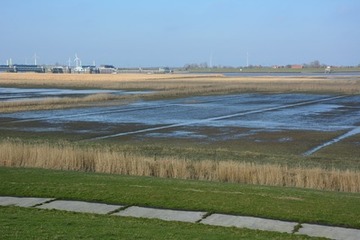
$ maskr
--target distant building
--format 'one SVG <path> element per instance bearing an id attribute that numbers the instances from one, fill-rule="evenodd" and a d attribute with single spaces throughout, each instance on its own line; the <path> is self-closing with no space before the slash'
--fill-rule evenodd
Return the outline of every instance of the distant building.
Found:
<path id="1" fill-rule="evenodd" d="M 61 65 L 60 67 L 53 67 L 51 70 L 52 73 L 64 73 L 64 69 Z"/>
<path id="2" fill-rule="evenodd" d="M 162 74 L 168 73 L 172 73 L 172 71 L 169 67 L 165 67 L 163 68 L 159 68 L 159 73 L 164 73 Z"/>
<path id="3" fill-rule="evenodd" d="M 291 65 L 291 69 L 303 69 L 303 65 Z"/>
<path id="4" fill-rule="evenodd" d="M 332 71 L 331 66 L 327 66 L 325 69 L 325 73 L 331 73 Z"/>
<path id="5" fill-rule="evenodd" d="M 32 72 L 41 73 L 45 73 L 45 69 L 43 66 L 35 65 L 17 64 L 13 64 L 15 65 L 1 65 L 0 67 L 0 71 L 13 72 Z"/>
<path id="6" fill-rule="evenodd" d="M 285 66 L 284 66 L 275 65 L 271 67 L 274 69 L 278 69 L 285 68 Z"/>
<path id="7" fill-rule="evenodd" d="M 101 65 L 98 69 L 98 73 L 103 74 L 115 74 L 117 73 L 117 69 L 112 65 Z"/>
<path id="8" fill-rule="evenodd" d="M 86 65 L 82 66 L 84 73 L 96 73 L 96 66 L 92 65 Z"/>
<path id="9" fill-rule="evenodd" d="M 0 65 L 0 72 L 10 72 L 11 71 L 11 67 L 8 65 Z"/>

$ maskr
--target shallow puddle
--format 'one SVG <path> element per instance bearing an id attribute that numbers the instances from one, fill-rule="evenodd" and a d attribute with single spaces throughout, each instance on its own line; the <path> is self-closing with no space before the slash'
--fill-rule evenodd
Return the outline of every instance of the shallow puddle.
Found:
<path id="1" fill-rule="evenodd" d="M 147 92 L 140 91 L 136 92 L 132 91 L 114 90 L 92 89 L 71 89 L 49 88 L 8 88 L 0 87 L 0 101 L 13 101 L 36 100 L 40 100 L 44 98 L 51 97 L 56 97 L 76 95 L 83 95 L 83 96 L 103 93 L 119 95 L 147 93 Z"/>

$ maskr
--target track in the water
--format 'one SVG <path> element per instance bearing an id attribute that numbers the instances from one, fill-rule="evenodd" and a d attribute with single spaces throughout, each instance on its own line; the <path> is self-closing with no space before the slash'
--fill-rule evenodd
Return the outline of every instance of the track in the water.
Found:
<path id="1" fill-rule="evenodd" d="M 360 127 L 357 127 L 346 133 L 340 136 L 333 139 L 332 140 L 320 145 L 308 151 L 303 154 L 305 156 L 309 156 L 322 149 L 333 144 L 341 141 L 345 139 L 355 135 L 360 134 Z"/>
<path id="2" fill-rule="evenodd" d="M 138 135 L 155 131 L 183 127 L 205 126 L 218 128 L 225 127 L 243 127 L 251 129 L 258 128 L 265 129 L 327 131 L 348 131 L 346 133 L 307 151 L 303 155 L 307 156 L 313 154 L 323 148 L 349 137 L 359 134 L 358 119 L 360 115 L 359 102 L 359 96 L 328 96 L 292 94 L 241 94 L 235 95 L 204 97 L 194 97 L 182 99 L 138 102 L 130 105 L 121 105 L 103 108 L 99 107 L 62 110 L 46 110 L 30 112 L 22 112 L 11 114 L 0 114 L 3 119 L 2 124 L 5 130 L 8 123 L 21 124 L 14 129 L 25 130 L 29 125 L 24 124 L 31 122 L 48 122 L 63 129 L 62 125 L 71 122 L 97 122 L 101 124 L 114 124 L 111 126 L 132 124 L 149 125 L 145 128 L 129 131 L 118 132 L 119 130 L 95 137 L 88 138 L 83 141 L 89 141 L 107 139 L 130 135 Z M 99 129 L 89 129 L 89 130 L 97 133 Z M 30 126 L 27 131 L 32 131 Z M 42 128 L 46 130 L 46 125 Z"/>
<path id="3" fill-rule="evenodd" d="M 43 121 L 61 119 L 70 119 L 78 117 L 89 116 L 93 115 L 108 114 L 119 113 L 132 112 L 146 110 L 150 110 L 164 108 L 171 107 L 179 105 L 180 104 L 174 103 L 172 104 L 166 104 L 155 106 L 147 106 L 149 107 L 144 106 L 123 108 L 124 109 L 115 109 L 105 110 L 95 111 L 84 113 L 73 114 L 65 115 L 60 115 L 48 117 L 41 117 L 25 119 L 8 121 L 9 122 L 2 122 L 5 123 L 21 123 L 37 121 Z M 229 97 L 217 98 L 215 99 L 217 100 L 211 100 L 203 101 L 200 103 L 209 103 L 216 102 L 224 100 L 235 99 L 238 97 L 236 96 L 227 96 Z"/>
<path id="4" fill-rule="evenodd" d="M 314 100 L 306 101 L 290 104 L 280 106 L 261 109 L 244 112 L 237 113 L 226 115 L 214 117 L 203 119 L 198 120 L 190 121 L 183 123 L 172 124 L 163 126 L 156 127 L 152 127 L 144 129 L 133 131 L 119 133 L 87 139 L 91 141 L 94 140 L 99 140 L 129 135 L 148 132 L 172 128 L 197 124 L 201 123 L 214 121 L 226 119 L 253 114 L 261 113 L 271 111 L 301 106 L 307 105 L 324 102 L 338 99 L 348 97 L 343 95 L 341 96 L 337 96 L 333 97 Z"/>

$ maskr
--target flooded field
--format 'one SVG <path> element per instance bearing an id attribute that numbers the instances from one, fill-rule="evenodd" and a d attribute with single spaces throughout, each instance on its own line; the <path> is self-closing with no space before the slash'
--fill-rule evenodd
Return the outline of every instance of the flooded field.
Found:
<path id="1" fill-rule="evenodd" d="M 247 94 L 192 97 L 172 100 L 140 101 L 126 105 L 103 107 L 78 108 L 59 110 L 50 110 L 19 112 L 8 114 L 0 114 L 0 129 L 4 134 L 13 135 L 20 133 L 28 133 L 40 135 L 57 134 L 67 137 L 72 136 L 74 140 L 91 141 L 144 142 L 161 141 L 176 144 L 229 146 L 245 150 L 249 143 L 254 143 L 264 151 L 268 148 L 279 148 L 299 155 L 303 154 L 310 155 L 341 141 L 353 138 L 346 147 L 346 151 L 353 148 L 356 155 L 360 144 L 359 134 L 360 122 L 360 96 L 348 95 L 285 94 Z M 37 98 L 43 95 L 61 96 L 63 94 L 91 94 L 98 90 L 31 89 L 1 89 L 0 91 L 1 100 L 10 101 L 21 98 Z M 127 94 L 122 91 L 108 91 L 117 94 Z M 106 89 L 97 92 L 108 92 Z"/>
<path id="2" fill-rule="evenodd" d="M 141 92 L 136 92 L 117 90 L 90 89 L 75 89 L 43 88 L 13 88 L 5 87 L 7 88 L 0 87 L 0 101 L 16 101 L 33 100 L 37 100 L 49 97 L 77 96 L 84 96 L 94 94 L 106 93 L 120 95 L 126 94 L 143 93 Z"/>

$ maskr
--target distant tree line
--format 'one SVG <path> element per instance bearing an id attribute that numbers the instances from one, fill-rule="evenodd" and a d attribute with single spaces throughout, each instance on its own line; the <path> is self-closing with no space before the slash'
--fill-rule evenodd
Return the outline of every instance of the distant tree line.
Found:
<path id="1" fill-rule="evenodd" d="M 313 61 L 308 64 L 304 63 L 306 64 L 303 64 L 303 67 L 305 68 L 309 67 L 307 68 L 322 68 L 328 66 L 325 64 L 321 64 L 320 61 L 316 60 L 314 61 Z"/>
<path id="2" fill-rule="evenodd" d="M 227 66 L 217 65 L 209 66 L 208 63 L 204 62 L 198 64 L 197 63 L 185 64 L 183 67 L 184 70 L 197 69 L 228 69 L 239 68 L 241 67 Z"/>
<path id="3" fill-rule="evenodd" d="M 220 68 L 224 69 L 239 68 L 267 68 L 272 66 L 253 65 L 246 66 L 224 66 L 220 65 L 210 66 L 205 62 L 201 62 L 203 63 L 197 63 L 185 64 L 183 68 L 184 70 L 197 69 L 208 69 L 208 68 L 212 69 L 216 69 Z M 320 61 L 316 60 L 309 63 L 299 64 L 301 65 L 305 68 L 322 68 L 328 66 L 325 64 L 321 64 Z M 280 66 L 278 67 L 280 68 L 290 68 L 294 65 L 290 64 L 286 64 L 288 65 Z"/>
<path id="4" fill-rule="evenodd" d="M 209 66 L 208 62 L 203 62 L 201 63 L 194 63 L 186 64 L 183 66 L 183 70 L 195 70 L 212 69 L 216 70 L 217 69 L 242 69 L 265 68 L 274 67 L 272 66 L 253 65 L 245 66 L 225 66 L 219 65 Z M 280 66 L 276 66 L 276 68 L 291 68 L 295 65 L 300 65 L 304 68 L 325 68 L 330 65 L 322 63 L 318 60 L 315 60 L 308 63 L 298 64 L 289 64 Z M 360 64 L 356 66 L 343 66 L 346 67 L 351 68 L 356 67 L 360 67 Z"/>

